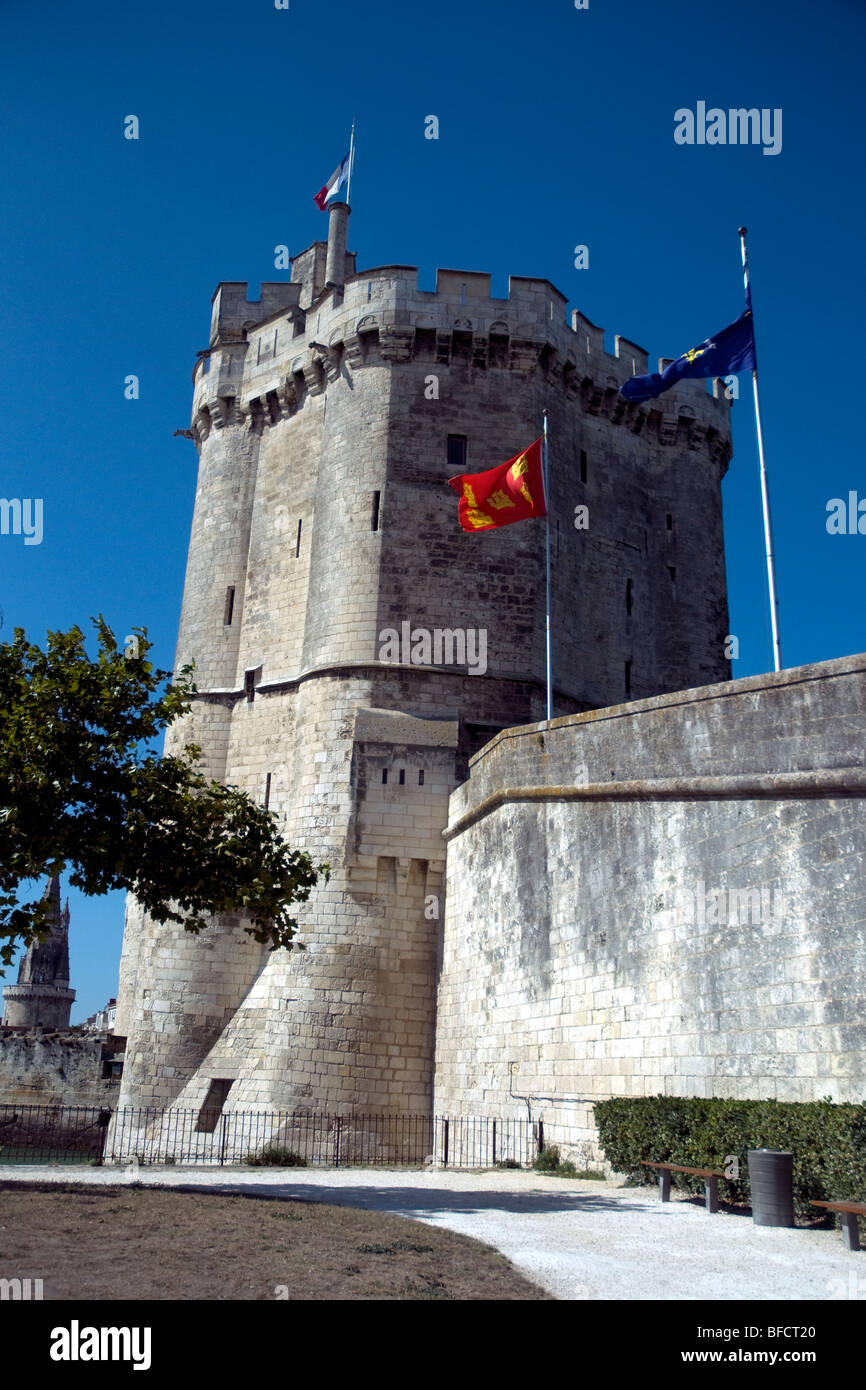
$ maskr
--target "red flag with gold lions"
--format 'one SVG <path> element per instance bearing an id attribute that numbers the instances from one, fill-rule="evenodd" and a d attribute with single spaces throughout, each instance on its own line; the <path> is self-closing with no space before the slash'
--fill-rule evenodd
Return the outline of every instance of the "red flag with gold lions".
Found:
<path id="1" fill-rule="evenodd" d="M 458 512 L 461 527 L 467 532 L 492 529 L 546 514 L 542 466 L 542 441 L 540 437 L 524 451 L 498 466 L 477 474 L 462 474 L 448 480 L 449 484 L 460 497 Z"/>

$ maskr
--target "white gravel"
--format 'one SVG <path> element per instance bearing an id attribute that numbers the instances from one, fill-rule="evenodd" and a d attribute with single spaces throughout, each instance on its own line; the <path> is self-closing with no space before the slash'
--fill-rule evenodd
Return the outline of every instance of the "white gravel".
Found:
<path id="1" fill-rule="evenodd" d="M 818 1300 L 866 1297 L 866 1252 L 846 1252 L 840 1232 L 756 1227 L 751 1218 L 723 1213 L 712 1214 L 682 1198 L 663 1205 L 650 1189 L 624 1188 L 614 1180 L 603 1182 L 557 1179 L 525 1171 L 467 1172 L 435 1170 L 202 1168 L 19 1166 L 0 1168 L 0 1180 L 112 1183 L 138 1181 L 151 1185 L 205 1187 L 227 1192 L 256 1191 L 275 1197 L 312 1200 L 385 1211 L 442 1226 L 486 1242 L 507 1256 L 526 1276 L 563 1300 Z"/>

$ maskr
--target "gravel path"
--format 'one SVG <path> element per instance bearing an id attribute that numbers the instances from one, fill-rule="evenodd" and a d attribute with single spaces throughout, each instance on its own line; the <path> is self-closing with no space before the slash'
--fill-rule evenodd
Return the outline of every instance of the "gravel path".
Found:
<path id="1" fill-rule="evenodd" d="M 710 1217 L 702 1207 L 681 1199 L 662 1205 L 649 1189 L 624 1188 L 617 1183 L 556 1179 L 525 1171 L 463 1172 L 438 1170 L 189 1168 L 28 1166 L 0 1167 L 0 1180 L 112 1183 L 138 1181 L 151 1185 L 207 1187 L 223 1192 L 255 1191 L 266 1196 L 322 1201 L 390 1212 L 448 1228 L 484 1241 L 506 1255 L 525 1275 L 563 1300 L 818 1300 L 866 1297 L 866 1253 L 846 1252 L 839 1231 L 809 1231 L 756 1227 L 750 1218 L 720 1212 Z"/>

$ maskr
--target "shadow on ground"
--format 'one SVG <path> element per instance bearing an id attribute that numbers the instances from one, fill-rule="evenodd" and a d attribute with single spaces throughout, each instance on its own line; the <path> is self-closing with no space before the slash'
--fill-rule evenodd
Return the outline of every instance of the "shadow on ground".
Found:
<path id="1" fill-rule="evenodd" d="M 288 1182 L 263 1185 L 228 1183 L 203 1187 L 195 1185 L 172 1185 L 172 1190 L 189 1192 L 323 1203 L 384 1211 L 407 1216 L 423 1216 L 448 1213 L 479 1214 L 490 1210 L 517 1214 L 551 1214 L 567 1212 L 650 1212 L 655 1209 L 649 1204 L 598 1193 L 573 1192 L 553 1193 L 538 1190 L 525 1193 L 501 1191 L 480 1192 L 416 1187 L 314 1186 L 310 1184 Z"/>

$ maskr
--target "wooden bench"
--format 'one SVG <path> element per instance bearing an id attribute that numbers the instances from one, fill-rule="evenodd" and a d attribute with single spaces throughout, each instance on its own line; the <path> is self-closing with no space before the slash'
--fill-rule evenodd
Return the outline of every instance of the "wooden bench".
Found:
<path id="1" fill-rule="evenodd" d="M 866 1204 L 861 1203 L 812 1201 L 811 1206 L 828 1209 L 840 1214 L 841 1223 L 844 1245 L 849 1251 L 857 1251 L 861 1249 L 857 1217 L 861 1216 L 866 1217 Z"/>
<path id="2" fill-rule="evenodd" d="M 706 1210 L 711 1213 L 718 1212 L 718 1180 L 725 1177 L 724 1172 L 713 1170 L 682 1166 L 676 1164 L 641 1161 L 642 1165 L 659 1170 L 659 1197 L 662 1202 L 670 1201 L 671 1179 L 671 1172 L 680 1172 L 702 1177 L 704 1178 Z"/>

